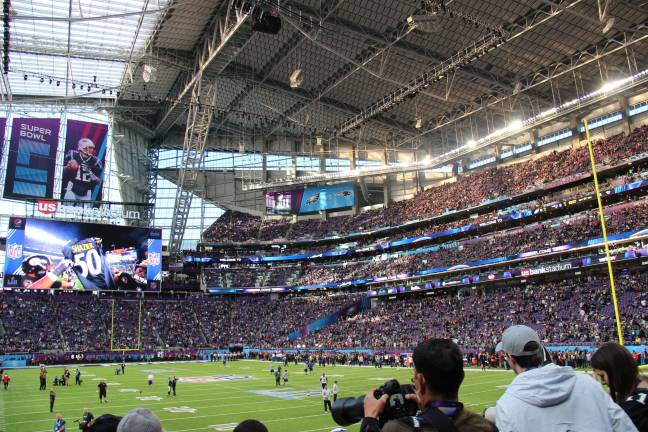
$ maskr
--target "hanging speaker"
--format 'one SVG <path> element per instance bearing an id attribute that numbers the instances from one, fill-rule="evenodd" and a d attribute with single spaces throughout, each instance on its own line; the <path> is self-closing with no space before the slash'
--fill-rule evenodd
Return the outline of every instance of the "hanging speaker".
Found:
<path id="1" fill-rule="evenodd" d="M 261 13 L 253 18 L 252 27 L 253 30 L 263 33 L 272 34 L 278 34 L 281 28 L 281 21 L 280 17 L 272 15 L 268 13 Z"/>

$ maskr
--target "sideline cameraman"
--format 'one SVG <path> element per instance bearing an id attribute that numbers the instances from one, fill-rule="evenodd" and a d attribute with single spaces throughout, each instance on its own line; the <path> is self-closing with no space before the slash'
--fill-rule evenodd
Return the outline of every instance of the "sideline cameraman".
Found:
<path id="1" fill-rule="evenodd" d="M 386 422 L 382 429 L 383 432 L 433 431 L 438 432 L 491 432 L 496 430 L 494 426 L 482 417 L 463 408 L 463 404 L 457 401 L 459 388 L 464 378 L 462 353 L 457 345 L 449 339 L 429 339 L 419 344 L 413 352 L 414 374 L 413 380 L 416 392 L 414 395 L 407 395 L 408 399 L 415 399 L 421 412 L 416 417 L 406 417 Z M 364 417 L 360 428 L 360 432 L 374 432 L 381 431 L 378 419 L 385 407 L 389 396 L 385 395 L 376 400 L 373 389 L 366 394 L 364 401 Z"/>

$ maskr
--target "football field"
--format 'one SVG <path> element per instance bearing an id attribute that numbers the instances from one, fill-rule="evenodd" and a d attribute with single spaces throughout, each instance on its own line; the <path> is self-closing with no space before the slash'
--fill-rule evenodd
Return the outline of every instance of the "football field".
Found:
<path id="1" fill-rule="evenodd" d="M 39 391 L 38 369 L 10 370 L 11 382 L 8 390 L 0 389 L 0 431 L 13 432 L 46 432 L 52 430 L 55 412 L 60 412 L 66 421 L 68 431 L 78 430 L 78 425 L 73 422 L 81 417 L 83 408 L 87 407 L 96 416 L 107 413 L 123 415 L 135 407 L 147 407 L 158 414 L 166 432 L 213 431 L 231 431 L 238 422 L 250 418 L 261 420 L 271 432 L 302 432 L 329 431 L 337 426 L 330 415 L 324 412 L 319 379 L 322 373 L 326 373 L 331 388 L 334 380 L 338 381 L 339 397 L 358 396 L 392 378 L 396 378 L 402 383 L 411 383 L 412 373 L 410 369 L 336 366 L 316 367 L 312 375 L 304 375 L 302 364 L 288 366 L 289 380 L 287 385 L 275 386 L 274 376 L 270 374 L 270 362 L 250 361 L 229 362 L 225 367 L 220 363 L 189 362 L 142 364 L 127 364 L 124 375 L 114 375 L 116 365 L 80 367 L 83 381 L 81 386 L 52 387 L 52 378 L 63 373 L 63 367 L 48 367 L 48 391 Z M 513 378 L 513 373 L 496 370 L 483 371 L 473 369 L 467 371 L 460 398 L 467 408 L 479 413 L 487 406 L 492 406 Z M 108 382 L 108 404 L 99 404 L 97 384 L 102 377 Z M 177 396 L 167 396 L 167 379 L 174 376 L 178 377 Z M 49 412 L 49 391 L 53 388 L 57 395 L 53 414 Z M 154 374 L 154 384 L 149 387 L 146 381 L 149 374 Z M 347 430 L 357 432 L 359 425 L 352 425 Z M 75 366 L 70 366 L 73 381 Z"/>

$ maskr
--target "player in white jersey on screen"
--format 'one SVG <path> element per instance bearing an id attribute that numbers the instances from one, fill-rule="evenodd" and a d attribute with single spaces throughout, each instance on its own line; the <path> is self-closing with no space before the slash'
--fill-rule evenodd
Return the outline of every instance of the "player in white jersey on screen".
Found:
<path id="1" fill-rule="evenodd" d="M 64 167 L 64 183 L 66 187 L 64 199 L 88 201 L 92 200 L 92 192 L 95 186 L 100 183 L 103 168 L 100 160 L 94 156 L 95 146 L 92 140 L 88 138 L 82 138 L 78 141 L 77 150 L 72 150 L 65 156 Z"/>

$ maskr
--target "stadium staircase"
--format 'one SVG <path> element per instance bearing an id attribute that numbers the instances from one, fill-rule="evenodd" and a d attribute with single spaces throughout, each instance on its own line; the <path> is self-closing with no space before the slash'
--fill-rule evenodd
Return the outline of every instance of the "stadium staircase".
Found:
<path id="1" fill-rule="evenodd" d="M 4 326 L 4 322 L 3 324 L 2 319 L 0 319 L 0 338 L 4 337 L 6 333 L 5 327 Z"/>
<path id="2" fill-rule="evenodd" d="M 155 326 L 151 326 L 151 329 L 154 337 L 158 344 L 158 346 L 163 347 L 166 345 L 156 328 Z"/>
<path id="3" fill-rule="evenodd" d="M 296 285 L 296 282 L 302 277 L 304 273 L 302 268 L 298 267 L 296 271 L 289 277 L 287 278 L 286 283 L 287 286 L 292 286 Z"/>
<path id="4" fill-rule="evenodd" d="M 285 235 L 285 239 L 290 239 L 292 234 L 292 232 L 296 224 L 294 223 L 290 223 Z"/>
<path id="5" fill-rule="evenodd" d="M 263 287 L 268 286 L 267 282 L 277 270 L 273 269 L 269 271 L 260 272 L 257 278 L 255 283 L 255 287 Z"/>
<path id="6" fill-rule="evenodd" d="M 196 328 L 198 329 L 198 333 L 200 337 L 202 345 L 207 347 L 207 339 L 204 332 L 197 315 L 194 309 L 192 307 L 191 311 L 193 319 L 196 324 Z"/>

